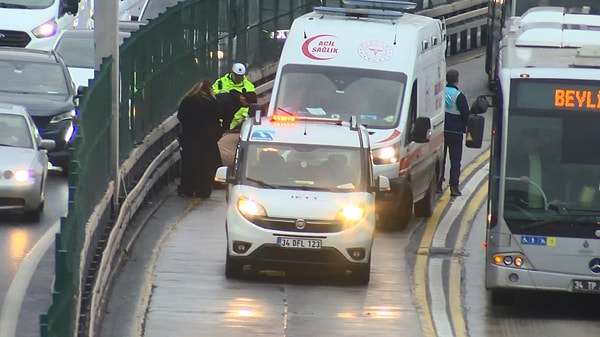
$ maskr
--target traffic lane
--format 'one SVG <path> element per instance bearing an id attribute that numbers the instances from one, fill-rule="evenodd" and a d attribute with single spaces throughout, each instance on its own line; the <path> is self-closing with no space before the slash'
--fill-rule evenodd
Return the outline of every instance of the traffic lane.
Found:
<path id="1" fill-rule="evenodd" d="M 251 277 L 239 280 L 229 280 L 224 277 L 226 242 L 224 227 L 225 202 L 223 190 L 219 190 L 208 200 L 203 201 L 191 213 L 181 220 L 163 245 L 154 272 L 153 289 L 145 324 L 144 336 L 164 336 L 168 334 L 188 335 L 198 331 L 208 336 L 226 334 L 230 336 L 265 335 L 306 336 L 312 335 L 375 336 L 421 336 L 418 316 L 414 308 L 408 271 L 404 259 L 404 247 L 410 239 L 410 232 L 377 233 L 374 241 L 371 282 L 365 287 L 347 285 L 338 279 L 326 279 L 321 277 L 295 278 Z"/>
<path id="2" fill-rule="evenodd" d="M 39 253 L 44 257 L 31 268 L 39 267 L 35 270 L 25 270 L 21 269 L 23 261 L 31 257 L 33 248 L 39 241 L 67 212 L 68 188 L 67 178 L 55 170 L 50 170 L 47 185 L 45 207 L 40 221 L 36 223 L 24 222 L 18 214 L 0 214 L 0 253 L 4 260 L 0 265 L 0 301 L 2 305 L 0 333 L 8 330 L 16 331 L 16 337 L 39 337 L 39 315 L 46 312 L 51 302 L 50 290 L 52 281 L 54 277 L 54 256 L 52 248 Z M 15 296 L 9 296 L 11 306 L 7 302 L 7 296 L 10 289 L 18 295 L 25 290 L 24 298 L 17 295 L 19 308 L 13 306 Z M 15 279 L 20 270 L 20 275 L 33 274 L 33 278 Z M 8 317 L 14 318 L 14 321 L 8 322 Z"/>
<path id="3" fill-rule="evenodd" d="M 549 292 L 531 292 L 520 294 L 512 306 L 493 306 L 485 289 L 484 274 L 485 253 L 481 245 L 485 240 L 486 218 L 486 205 L 482 206 L 479 210 L 474 220 L 465 248 L 464 267 L 465 311 L 470 336 L 493 337 L 537 336 L 554 337 L 574 336 L 581 337 L 600 336 L 600 296 Z"/>

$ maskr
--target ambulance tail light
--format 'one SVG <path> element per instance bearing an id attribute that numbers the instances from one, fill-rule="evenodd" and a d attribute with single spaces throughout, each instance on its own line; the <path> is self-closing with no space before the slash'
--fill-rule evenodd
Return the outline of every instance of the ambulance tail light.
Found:
<path id="1" fill-rule="evenodd" d="M 400 158 L 399 156 L 400 152 L 397 145 L 390 146 L 384 147 L 372 150 L 373 161 L 375 165 L 392 164 L 398 163 Z"/>

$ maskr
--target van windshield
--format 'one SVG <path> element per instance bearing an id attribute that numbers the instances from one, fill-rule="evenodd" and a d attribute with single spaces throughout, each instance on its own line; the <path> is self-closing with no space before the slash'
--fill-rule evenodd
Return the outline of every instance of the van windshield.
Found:
<path id="1" fill-rule="evenodd" d="M 11 8 L 38 9 L 47 8 L 53 4 L 57 0 L 2 0 L 0 3 L 0 7 L 5 8 Z"/>
<path id="2" fill-rule="evenodd" d="M 398 122 L 406 86 L 406 74 L 366 69 L 289 64 L 282 68 L 281 79 L 275 103 L 277 109 L 300 115 L 307 115 L 318 117 L 339 118 L 343 120 L 349 120 L 350 116 L 357 116 L 359 123 L 371 128 L 391 128 L 396 126 Z"/>
<path id="3" fill-rule="evenodd" d="M 302 144 L 277 144 L 251 143 L 246 154 L 246 164 L 243 172 L 246 181 L 263 186 L 278 188 L 309 189 L 335 191 L 347 191 L 354 192 L 365 188 L 366 182 L 366 173 L 361 164 L 361 151 L 357 148 L 328 147 Z"/>

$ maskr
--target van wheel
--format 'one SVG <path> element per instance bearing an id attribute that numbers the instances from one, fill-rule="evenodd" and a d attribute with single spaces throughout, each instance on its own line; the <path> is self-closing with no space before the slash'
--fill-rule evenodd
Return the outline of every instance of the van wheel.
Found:
<path id="1" fill-rule="evenodd" d="M 230 256 L 228 252 L 226 256 L 225 272 L 225 276 L 230 279 L 233 278 L 240 278 L 242 275 L 242 264 L 233 260 Z"/>
<path id="2" fill-rule="evenodd" d="M 24 213 L 24 217 L 25 221 L 32 222 L 39 222 L 44 208 L 44 202 L 41 202 L 38 207 L 37 209 L 30 211 L 25 211 Z"/>
<path id="3" fill-rule="evenodd" d="M 417 217 L 428 217 L 432 216 L 435 203 L 436 189 L 435 174 L 430 181 L 427 192 L 424 198 L 415 203 L 414 208 L 414 212 Z"/>
<path id="4" fill-rule="evenodd" d="M 364 265 L 360 266 L 353 270 L 351 275 L 352 281 L 353 284 L 358 285 L 368 285 L 370 281 L 370 278 L 371 260 L 369 256 L 369 261 Z"/>
<path id="5" fill-rule="evenodd" d="M 394 197 L 398 199 L 398 206 L 394 211 L 387 213 L 381 215 L 379 224 L 382 229 L 400 231 L 405 229 L 410 222 L 413 210 L 413 196 L 410 188 L 400 188 L 396 192 Z"/>

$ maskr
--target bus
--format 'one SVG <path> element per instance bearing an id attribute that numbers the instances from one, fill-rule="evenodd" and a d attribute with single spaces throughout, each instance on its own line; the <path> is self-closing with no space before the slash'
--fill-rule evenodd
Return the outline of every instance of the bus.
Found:
<path id="1" fill-rule="evenodd" d="M 570 14 L 567 8 L 539 7 L 526 11 L 519 19 L 512 22 L 500 45 L 498 61 L 498 85 L 493 102 L 495 108 L 492 129 L 490 162 L 487 228 L 486 233 L 485 287 L 491 294 L 492 304 L 509 304 L 518 290 L 534 290 L 595 293 L 600 295 L 600 154 L 600 52 L 600 14 Z"/>
<path id="2" fill-rule="evenodd" d="M 497 83 L 497 66 L 498 44 L 507 28 L 511 23 L 511 18 L 517 19 L 530 8 L 541 6 L 555 6 L 567 8 L 568 12 L 584 12 L 596 14 L 600 14 L 600 1 L 596 0 L 498 0 L 490 0 L 488 6 L 487 31 L 486 58 L 485 67 L 488 78 L 489 87 L 493 90 Z"/>

